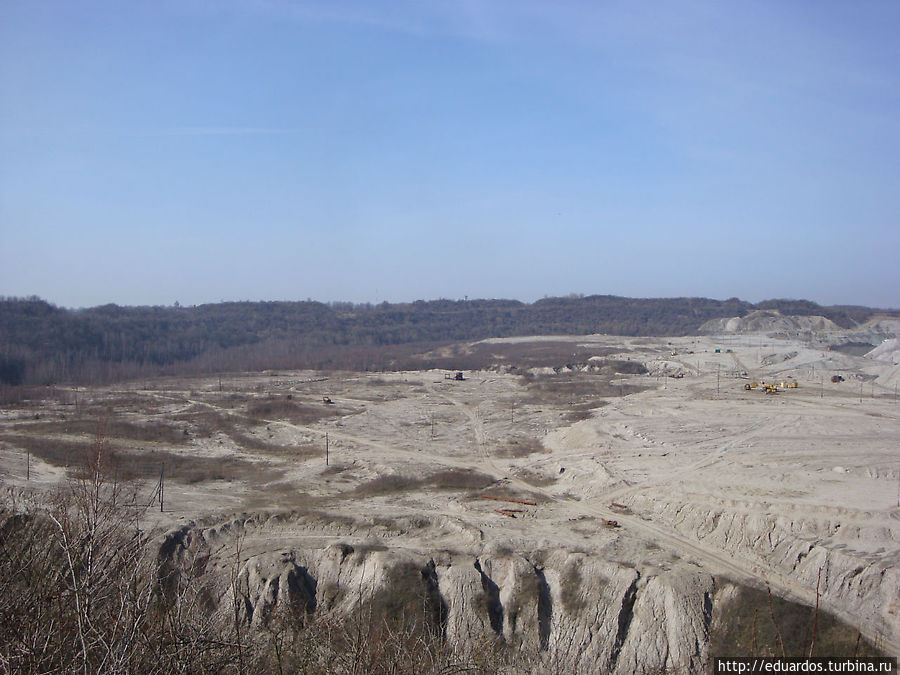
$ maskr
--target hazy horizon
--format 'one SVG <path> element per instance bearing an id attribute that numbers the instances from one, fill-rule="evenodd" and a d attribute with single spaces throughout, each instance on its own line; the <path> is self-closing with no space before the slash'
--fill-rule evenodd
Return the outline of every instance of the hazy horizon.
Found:
<path id="1" fill-rule="evenodd" d="M 135 304 L 104 302 L 92 305 L 71 306 L 58 303 L 49 298 L 42 297 L 35 294 L 21 295 L 0 295 L 0 299 L 11 299 L 26 300 L 34 297 L 57 307 L 68 310 L 82 310 L 105 306 L 110 304 L 122 307 L 159 307 L 168 308 L 177 306 L 186 308 L 207 305 L 248 302 L 253 303 L 282 302 L 314 302 L 327 305 L 349 303 L 356 305 L 376 305 L 385 302 L 392 304 L 411 304 L 417 302 L 435 302 L 446 301 L 455 302 L 480 301 L 485 302 L 503 301 L 520 302 L 526 304 L 532 304 L 538 300 L 564 298 L 588 298 L 592 296 L 609 296 L 635 300 L 704 299 L 723 302 L 737 297 L 722 298 L 710 296 L 657 296 L 651 297 L 619 296 L 603 293 L 571 293 L 562 295 L 546 295 L 529 299 L 510 297 L 473 297 L 465 296 L 461 298 L 443 297 L 402 299 L 394 301 L 381 300 L 377 302 L 334 299 L 300 298 L 283 298 L 265 299 L 237 298 L 188 304 L 176 300 L 169 303 Z M 853 306 L 866 307 L 873 310 L 900 311 L 900 307 L 866 305 L 858 303 L 822 303 L 806 298 L 771 297 L 752 300 L 738 297 L 735 299 L 755 305 L 767 301 L 811 301 L 824 308 L 835 306 Z"/>
<path id="2" fill-rule="evenodd" d="M 526 301 L 575 293 L 631 297 L 792 298 L 884 308 L 900 307 L 900 5 L 894 2 L 643 5 L 623 2 L 550 4 L 533 1 L 330 2 L 163 0 L 156 3 L 54 0 L 0 3 L 0 295 L 41 297 L 60 306 L 200 304 L 241 299 L 406 302 L 421 298 L 497 297 Z"/>

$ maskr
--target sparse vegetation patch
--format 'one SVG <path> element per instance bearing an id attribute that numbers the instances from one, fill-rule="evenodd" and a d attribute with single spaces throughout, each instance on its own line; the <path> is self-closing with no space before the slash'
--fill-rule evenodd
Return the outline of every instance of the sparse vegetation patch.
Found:
<path id="1" fill-rule="evenodd" d="M 517 436 L 506 441 L 495 450 L 496 455 L 502 457 L 519 458 L 538 453 L 546 453 L 547 450 L 540 439 L 523 436 Z"/>
<path id="2" fill-rule="evenodd" d="M 823 610 L 792 602 L 761 590 L 741 585 L 730 602 L 717 605 L 710 631 L 710 655 L 759 656 L 878 656 L 883 655 L 856 631 Z"/>
<path id="3" fill-rule="evenodd" d="M 474 470 L 470 471 L 459 469 L 448 469 L 417 478 L 401 474 L 387 474 L 381 475 L 356 487 L 351 494 L 358 496 L 371 496 L 410 491 L 427 487 L 452 490 L 478 490 L 483 489 L 493 484 L 494 480 L 491 476 Z"/>
<path id="4" fill-rule="evenodd" d="M 250 402 L 247 406 L 247 413 L 251 418 L 259 420 L 283 420 L 298 424 L 310 424 L 322 419 L 331 418 L 343 415 L 347 412 L 339 410 L 334 406 L 323 404 L 319 405 L 301 404 L 283 397 L 267 397 L 267 398 Z"/>

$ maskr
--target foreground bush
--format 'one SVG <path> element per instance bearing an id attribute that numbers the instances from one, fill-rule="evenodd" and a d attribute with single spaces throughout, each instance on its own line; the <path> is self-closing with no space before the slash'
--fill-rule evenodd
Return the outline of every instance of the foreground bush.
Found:
<path id="1" fill-rule="evenodd" d="M 466 655 L 450 651 L 427 611 L 402 598 L 374 598 L 350 617 L 333 615 L 274 615 L 262 628 L 251 632 L 240 610 L 241 593 L 235 593 L 234 620 L 228 625 L 214 624 L 208 596 L 190 569 L 181 571 L 178 585 L 167 584 L 166 570 L 159 568 L 149 535 L 141 529 L 140 517 L 148 507 L 137 504 L 135 492 L 111 479 L 114 458 L 101 438 L 96 441 L 86 467 L 53 496 L 38 496 L 8 491 L 0 511 L 0 673 L 320 673 L 324 674 L 502 672 L 506 666 L 494 645 L 474 645 Z"/>

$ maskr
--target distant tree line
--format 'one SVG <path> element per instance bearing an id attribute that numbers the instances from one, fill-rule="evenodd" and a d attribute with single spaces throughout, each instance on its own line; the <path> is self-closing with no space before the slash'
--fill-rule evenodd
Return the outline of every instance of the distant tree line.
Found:
<path id="1" fill-rule="evenodd" d="M 639 299 L 599 295 L 545 298 L 529 304 L 513 300 L 443 300 L 372 304 L 301 302 L 230 302 L 189 307 L 122 307 L 112 304 L 80 310 L 61 309 L 37 297 L 0 299 L 0 384 L 8 386 L 63 383 L 97 383 L 157 374 L 198 373 L 275 368 L 383 368 L 413 349 L 466 340 L 537 334 L 569 335 L 599 333 L 635 336 L 676 336 L 694 333 L 709 319 L 742 316 L 756 309 L 776 309 L 785 314 L 822 315 L 847 329 L 879 312 L 900 315 L 898 311 L 844 306 L 824 307 L 805 300 L 770 300 L 755 304 L 736 299 L 679 298 Z"/>

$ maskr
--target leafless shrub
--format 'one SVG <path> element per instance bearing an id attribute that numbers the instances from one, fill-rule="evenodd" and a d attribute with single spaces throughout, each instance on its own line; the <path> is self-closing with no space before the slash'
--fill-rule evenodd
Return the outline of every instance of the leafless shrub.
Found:
<path id="1" fill-rule="evenodd" d="M 549 475 L 525 469 L 519 469 L 514 472 L 520 479 L 529 484 L 536 487 L 543 487 L 554 484 L 558 479 L 558 475 Z"/>
<path id="2" fill-rule="evenodd" d="M 490 497 L 496 498 L 531 501 L 540 504 L 550 501 L 549 498 L 540 493 L 524 490 L 519 490 L 507 487 L 493 487 L 484 491 L 483 494 Z"/>
<path id="3" fill-rule="evenodd" d="M 488 475 L 474 470 L 452 469 L 448 469 L 432 474 L 427 477 L 427 484 L 442 489 L 478 490 L 483 489 L 494 483 L 494 478 Z"/>
<path id="4" fill-rule="evenodd" d="M 307 522 L 316 522 L 332 526 L 344 527 L 350 530 L 355 530 L 357 526 L 357 521 L 352 517 L 340 514 L 331 511 L 317 510 L 309 513 L 306 517 Z"/>
<path id="5" fill-rule="evenodd" d="M 278 476 L 273 469 L 265 465 L 234 457 L 216 457 L 194 456 L 159 450 L 150 450 L 142 452 L 115 450 L 109 447 L 104 458 L 107 470 L 121 480 L 128 480 L 156 478 L 163 469 L 167 479 L 186 484 L 193 484 L 216 480 L 247 480 L 262 482 Z M 66 441 L 35 436 L 9 435 L 6 440 L 50 464 L 63 467 L 78 468 L 90 461 L 94 444 L 88 441 Z"/>
<path id="6" fill-rule="evenodd" d="M 543 376 L 527 376 L 522 379 L 528 393 L 527 400 L 532 403 L 546 405 L 550 404 L 566 407 L 579 406 L 575 409 L 589 409 L 588 405 L 595 403 L 597 408 L 604 403 L 598 399 L 623 396 L 642 391 L 646 389 L 635 385 L 614 383 L 607 378 L 600 375 L 587 373 L 575 373 Z"/>
<path id="7" fill-rule="evenodd" d="M 238 537 L 230 570 L 210 565 L 210 552 L 201 538 L 190 542 L 181 535 L 168 537 L 162 547 L 151 544 L 151 536 L 139 528 L 133 491 L 110 476 L 109 446 L 97 438 L 86 463 L 53 499 L 8 493 L 0 517 L 0 671 L 22 673 L 68 672 L 215 673 L 326 673 L 337 675 L 412 673 L 427 675 L 462 673 L 566 672 L 565 663 L 526 649 L 511 648 L 497 637 L 450 646 L 445 638 L 447 610 L 438 594 L 434 566 L 405 562 L 388 571 L 388 584 L 370 595 L 335 583 L 319 588 L 320 608 L 292 607 L 272 614 L 255 629 L 241 607 L 248 597 L 239 570 L 242 553 Z M 754 589 L 740 588 L 734 603 L 712 609 L 710 654 L 785 654 L 875 655 L 879 652 L 825 613 L 775 598 Z M 534 606 L 539 614 L 543 590 L 538 570 L 519 579 L 509 621 L 532 621 Z M 561 572 L 561 603 L 568 612 L 580 611 L 585 600 L 577 591 L 584 583 L 579 568 L 574 564 Z M 207 577 L 220 573 L 229 591 L 222 608 L 232 613 L 224 624 L 214 620 L 219 597 Z M 498 621 L 496 599 L 485 589 L 480 606 L 493 624 Z M 333 609 L 352 593 L 360 593 L 348 615 Z M 383 548 L 377 543 L 360 547 L 362 555 Z M 810 640 L 810 625 L 814 626 L 815 650 Z"/>
<path id="8" fill-rule="evenodd" d="M 570 412 L 566 413 L 565 420 L 572 422 L 579 422 L 593 417 L 593 411 L 608 404 L 606 400 L 598 400 L 572 405 Z"/>
<path id="9" fill-rule="evenodd" d="M 77 418 L 65 420 L 12 425 L 13 430 L 26 432 L 30 435 L 39 434 L 93 435 L 97 432 L 98 424 L 102 426 L 104 435 L 113 441 L 120 440 L 162 443 L 172 445 L 184 445 L 189 439 L 185 434 L 185 430 L 163 422 L 154 421 L 139 423 L 101 418 L 81 416 Z"/>
<path id="10" fill-rule="evenodd" d="M 92 443 L 87 440 L 55 439 L 38 436 L 19 434 L 4 434 L 3 440 L 7 443 L 30 453 L 46 462 L 55 466 L 67 467 L 83 463 L 86 459 Z"/>
<path id="11" fill-rule="evenodd" d="M 298 489 L 296 485 L 286 481 L 267 483 L 264 487 L 249 491 L 242 501 L 242 508 L 248 510 L 270 509 L 287 510 L 304 513 L 320 507 L 324 501 L 323 497 L 310 494 L 305 491 Z"/>
<path id="12" fill-rule="evenodd" d="M 497 366 L 520 370 L 538 367 L 562 368 L 570 365 L 586 363 L 591 357 L 609 354 L 621 350 L 621 348 L 601 347 L 581 347 L 570 340 L 549 341 L 497 342 L 469 344 L 465 343 L 445 346 L 435 351 L 413 356 L 400 364 L 405 369 L 485 370 Z"/>
<path id="13" fill-rule="evenodd" d="M 390 531 L 395 531 L 400 528 L 398 528 L 396 520 L 392 518 L 383 517 L 379 516 L 375 516 L 372 520 L 372 524 L 376 527 L 380 527 L 386 529 Z"/>
<path id="14" fill-rule="evenodd" d="M 4 669 L 19 672 L 116 672 L 137 671 L 150 664 L 145 649 L 149 618 L 154 599 L 151 569 L 142 563 L 149 538 L 139 529 L 135 514 L 135 493 L 119 482 L 112 480 L 108 469 L 109 449 L 104 439 L 98 436 L 83 464 L 59 493 L 27 514 L 14 514 L 5 520 L 0 548 L 1 577 L 6 585 L 0 603 L 2 641 L 7 647 L 0 656 Z"/>
<path id="15" fill-rule="evenodd" d="M 428 487 L 433 487 L 438 489 L 461 490 L 483 489 L 494 483 L 494 479 L 490 476 L 473 470 L 469 471 L 458 469 L 448 469 L 419 478 L 398 474 L 384 474 L 358 486 L 352 492 L 352 496 L 371 496 L 416 490 Z"/>
<path id="16" fill-rule="evenodd" d="M 253 401 L 247 405 L 247 414 L 252 418 L 258 420 L 285 420 L 298 424 L 310 424 L 319 420 L 342 415 L 347 411 L 342 412 L 334 406 L 303 404 L 281 397 L 269 397 L 265 399 Z"/>
<path id="17" fill-rule="evenodd" d="M 351 468 L 350 464 L 342 463 L 344 464 L 331 464 L 326 468 L 319 474 L 323 476 L 328 476 L 340 474 L 346 471 Z"/>
<path id="18" fill-rule="evenodd" d="M 510 439 L 495 449 L 495 454 L 501 457 L 521 458 L 534 454 L 548 452 L 542 441 L 539 439 L 523 436 L 519 436 Z"/>
<path id="19" fill-rule="evenodd" d="M 581 610 L 586 606 L 584 595 L 582 592 L 583 580 L 579 568 L 576 564 L 570 563 L 564 570 L 561 576 L 560 581 L 561 600 L 564 608 L 571 613 L 576 613 Z M 592 577 L 589 584 L 594 588 L 601 587 L 607 583 L 605 579 L 597 577 Z"/>
<path id="20" fill-rule="evenodd" d="M 793 602 L 770 594 L 765 591 L 741 585 L 733 599 L 724 605 L 715 604 L 711 623 L 709 654 L 714 655 L 732 654 L 736 656 L 747 655 L 800 657 L 821 655 L 836 656 L 883 656 L 877 648 L 861 638 L 859 632 L 822 610 Z"/>
<path id="21" fill-rule="evenodd" d="M 413 490 L 420 488 L 424 485 L 424 480 L 398 474 L 387 474 L 380 475 L 356 487 L 351 493 L 355 496 L 373 496 Z"/>

